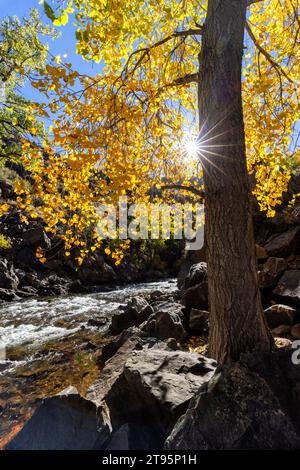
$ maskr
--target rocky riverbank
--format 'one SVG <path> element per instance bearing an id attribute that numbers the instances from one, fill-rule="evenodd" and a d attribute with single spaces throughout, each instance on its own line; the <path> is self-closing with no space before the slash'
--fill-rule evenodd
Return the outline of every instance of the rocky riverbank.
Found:
<path id="1" fill-rule="evenodd" d="M 23 428 L 7 445 L 7 449 L 104 449 L 108 450 L 213 449 L 242 449 L 246 448 L 267 449 L 291 449 L 300 448 L 300 418 L 295 411 L 299 409 L 300 366 L 293 365 L 291 358 L 293 352 L 288 339 L 282 344 L 281 332 L 273 332 L 280 349 L 269 354 L 251 354 L 243 356 L 238 363 L 220 367 L 204 354 L 209 326 L 209 314 L 203 310 L 198 310 L 204 303 L 187 306 L 186 299 L 192 283 L 197 281 L 196 285 L 205 283 L 206 265 L 202 263 L 192 267 L 185 281 L 185 288 L 181 291 L 171 293 L 154 291 L 146 296 L 134 297 L 116 311 L 111 318 L 108 333 L 112 335 L 112 340 L 103 347 L 99 358 L 100 374 L 83 397 L 74 387 L 63 391 L 59 395 L 43 400 Z M 268 322 L 277 321 L 279 308 L 264 311 Z M 197 346 L 193 340 L 193 334 L 200 335 Z M 291 313 L 287 304 L 285 317 Z M 300 311 L 294 306 L 294 315 L 298 315 Z"/>
<path id="2" fill-rule="evenodd" d="M 300 449 L 300 374 L 299 355 L 292 348 L 292 342 L 300 338 L 300 207 L 297 203 L 291 210 L 284 205 L 273 219 L 266 219 L 257 212 L 255 220 L 257 263 L 265 317 L 274 337 L 277 349 L 267 354 L 244 354 L 237 363 L 219 366 L 207 356 L 209 325 L 209 305 L 205 251 L 187 254 L 179 280 L 179 290 L 173 292 L 154 290 L 144 295 L 135 295 L 112 313 L 106 333 L 107 343 L 97 351 L 98 376 L 84 393 L 72 387 L 35 403 L 35 410 L 20 432 L 9 439 L 6 449 L 96 449 L 100 450 L 223 449 Z"/>

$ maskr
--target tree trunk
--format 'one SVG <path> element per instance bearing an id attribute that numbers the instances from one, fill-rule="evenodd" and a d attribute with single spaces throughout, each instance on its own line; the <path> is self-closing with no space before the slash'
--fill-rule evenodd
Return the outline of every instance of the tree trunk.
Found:
<path id="1" fill-rule="evenodd" d="M 209 292 L 210 300 L 210 336 L 209 341 L 210 355 L 221 363 L 237 360 L 241 353 L 254 350 L 269 351 L 272 346 L 272 339 L 265 322 L 258 285 L 257 270 L 248 178 L 246 164 L 245 141 L 241 92 L 241 77 L 244 35 L 246 16 L 246 0 L 209 0 L 200 56 L 199 101 L 201 151 L 204 171 L 206 232 Z"/>

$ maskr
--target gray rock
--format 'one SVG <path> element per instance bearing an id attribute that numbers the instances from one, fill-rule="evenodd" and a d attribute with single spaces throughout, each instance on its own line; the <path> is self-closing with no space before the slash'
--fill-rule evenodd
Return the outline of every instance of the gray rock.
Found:
<path id="1" fill-rule="evenodd" d="M 258 274 L 259 284 L 260 288 L 264 289 L 265 288 L 269 288 L 275 285 L 278 278 L 287 268 L 287 263 L 284 258 L 280 258 L 270 257 L 267 261 L 261 268 Z"/>
<path id="2" fill-rule="evenodd" d="M 31 417 L 25 424 L 23 428 L 10 442 L 5 448 L 9 450 L 94 450 L 103 448 L 108 441 L 111 433 L 110 424 L 107 412 L 103 407 L 99 407 L 93 402 L 82 397 L 78 394 L 77 390 L 72 387 L 54 397 L 43 400 Z"/>
<path id="3" fill-rule="evenodd" d="M 142 425 L 148 427 L 151 433 L 155 433 L 157 444 L 161 443 L 176 421 L 186 410 L 189 402 L 200 386 L 211 378 L 215 369 L 215 362 L 201 355 L 180 351 L 169 351 L 164 348 L 160 349 L 155 344 L 152 348 L 146 345 L 140 350 L 134 350 L 126 362 L 122 373 L 110 389 L 106 397 L 106 401 L 109 407 L 113 427 L 117 428 L 129 422 L 138 426 Z"/>
<path id="4" fill-rule="evenodd" d="M 244 362 L 231 364 L 220 367 L 213 378 L 201 387 L 191 402 L 186 414 L 179 419 L 165 444 L 165 450 L 204 450 L 271 449 L 275 450 L 284 449 L 300 449 L 299 414 L 300 396 L 299 392 L 300 380 L 300 368 L 292 365 L 290 352 L 281 350 L 276 354 L 268 354 L 258 357 L 253 356 L 248 358 Z"/>
<path id="5" fill-rule="evenodd" d="M 130 299 L 125 307 L 122 307 L 122 311 L 116 313 L 112 316 L 111 323 L 111 330 L 115 332 L 119 332 L 123 330 L 133 326 L 137 326 L 144 322 L 153 313 L 153 309 L 144 298 L 140 297 L 134 297 Z"/>
<path id="6" fill-rule="evenodd" d="M 158 306 L 158 310 L 153 313 L 145 323 L 141 327 L 144 334 L 148 336 L 157 338 L 161 340 L 170 338 L 174 338 L 180 341 L 186 338 L 186 332 L 183 325 L 184 319 L 182 308 L 180 304 L 166 302 Z"/>
<path id="7" fill-rule="evenodd" d="M 291 270 L 285 272 L 280 279 L 278 284 L 273 293 L 275 297 L 286 303 L 289 303 L 293 305 L 300 306 L 300 270 Z"/>
<path id="8" fill-rule="evenodd" d="M 192 287 L 203 282 L 207 280 L 207 263 L 205 262 L 202 262 L 192 265 L 187 276 L 185 280 L 185 289 Z"/>
<path id="9" fill-rule="evenodd" d="M 296 312 L 294 308 L 284 305 L 280 304 L 275 304 L 270 307 L 264 311 L 265 316 L 269 327 L 272 329 L 276 328 L 282 325 L 287 325 L 292 326 Z"/>
<path id="10" fill-rule="evenodd" d="M 285 232 L 279 235 L 275 235 L 271 237 L 265 246 L 265 248 L 269 256 L 282 257 L 287 256 L 299 249 L 300 243 L 300 226 L 296 226 L 291 228 Z"/>
<path id="11" fill-rule="evenodd" d="M 192 309 L 190 313 L 189 320 L 189 329 L 193 331 L 198 333 L 203 334 L 207 333 L 209 329 L 209 312 L 204 310 L 202 310 Z"/>
<path id="12" fill-rule="evenodd" d="M 201 310 L 203 309 L 206 310 L 208 309 L 208 282 L 203 282 L 189 288 L 184 292 L 182 300 L 185 306 L 188 310 L 195 308 Z"/>

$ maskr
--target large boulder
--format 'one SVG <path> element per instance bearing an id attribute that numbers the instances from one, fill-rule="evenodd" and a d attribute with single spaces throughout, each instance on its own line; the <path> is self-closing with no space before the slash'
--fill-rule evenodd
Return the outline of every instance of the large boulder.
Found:
<path id="1" fill-rule="evenodd" d="M 120 311 L 115 313 L 112 317 L 111 322 L 111 330 L 115 332 L 119 332 L 125 329 L 133 326 L 137 326 L 147 320 L 149 316 L 153 313 L 153 309 L 143 297 L 132 297 L 128 302 L 126 306 L 120 306 Z"/>
<path id="2" fill-rule="evenodd" d="M 79 395 L 76 389 L 72 387 L 54 397 L 45 399 L 40 403 L 30 419 L 26 422 L 23 428 L 10 442 L 5 448 L 9 450 L 98 450 L 103 448 L 109 440 L 111 431 L 109 418 L 107 410 L 103 407 L 99 407 L 95 402 L 86 399 Z"/>
<path id="3" fill-rule="evenodd" d="M 216 372 L 215 376 L 201 387 L 191 402 L 186 414 L 179 419 L 165 444 L 166 450 L 206 450 L 271 449 L 275 450 L 284 449 L 300 449 L 300 396 L 299 392 L 300 382 L 300 368 L 292 364 L 291 357 L 291 352 L 281 350 L 273 354 L 257 355 L 250 356 L 241 362 L 222 366 Z"/>
<path id="4" fill-rule="evenodd" d="M 153 437 L 153 448 L 160 448 L 164 439 L 179 417 L 185 412 L 192 397 L 203 383 L 207 382 L 212 377 L 216 365 L 214 361 L 197 354 L 180 351 L 169 351 L 162 342 L 162 347 L 157 344 L 152 347 L 146 345 L 140 350 L 134 350 L 126 362 L 122 373 L 113 385 L 106 396 L 106 402 L 109 406 L 112 423 L 114 429 L 120 428 L 123 424 L 129 423 L 136 428 L 146 426 Z"/>
<path id="5" fill-rule="evenodd" d="M 193 308 L 208 310 L 208 284 L 206 281 L 188 288 L 184 293 L 182 299 L 184 304 L 188 311 Z"/>
<path id="6" fill-rule="evenodd" d="M 192 287 L 203 282 L 207 280 L 207 263 L 205 262 L 202 262 L 192 265 L 187 276 L 185 280 L 185 289 Z"/>
<path id="7" fill-rule="evenodd" d="M 279 299 L 283 302 L 293 305 L 300 306 L 300 270 L 291 270 L 285 272 L 280 279 L 278 284 L 273 293 L 275 298 Z"/>
<path id="8" fill-rule="evenodd" d="M 283 325 L 292 325 L 297 311 L 293 308 L 285 305 L 279 304 L 275 304 L 263 311 L 265 315 L 269 328 L 273 329 Z"/>
<path id="9" fill-rule="evenodd" d="M 142 327 L 143 333 L 150 337 L 154 337 L 162 340 L 170 338 L 174 338 L 180 341 L 186 338 L 187 335 L 183 324 L 184 322 L 184 316 L 182 311 L 182 307 L 180 304 L 167 302 L 163 302 L 158 306 L 156 306 L 157 310 L 152 314 Z"/>
<path id="10" fill-rule="evenodd" d="M 280 257 L 285 257 L 299 250 L 300 244 L 300 226 L 296 226 L 290 228 L 290 229 L 281 234 L 272 236 L 266 244 L 265 248 L 269 256 Z"/>
<path id="11" fill-rule="evenodd" d="M 276 285 L 276 282 L 281 274 L 287 269 L 287 263 L 284 258 L 280 258 L 270 257 L 264 265 L 260 269 L 258 275 L 259 283 L 259 287 L 263 289 L 272 287 Z"/>

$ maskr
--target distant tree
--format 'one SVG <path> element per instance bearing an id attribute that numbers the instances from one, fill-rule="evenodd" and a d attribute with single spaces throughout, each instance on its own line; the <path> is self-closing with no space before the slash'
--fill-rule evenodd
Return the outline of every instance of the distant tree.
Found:
<path id="1" fill-rule="evenodd" d="M 42 43 L 42 38 L 56 36 L 55 30 L 51 27 L 42 24 L 37 9 L 31 10 L 30 17 L 21 20 L 16 16 L 4 18 L 0 24 L 0 164 L 7 161 L 20 162 L 21 150 L 20 141 L 22 137 L 35 140 L 39 137 L 43 137 L 45 132 L 42 120 L 37 121 L 37 114 L 42 114 L 38 104 L 23 97 L 22 89 L 26 81 L 33 78 L 45 66 L 48 56 L 48 45 Z"/>

